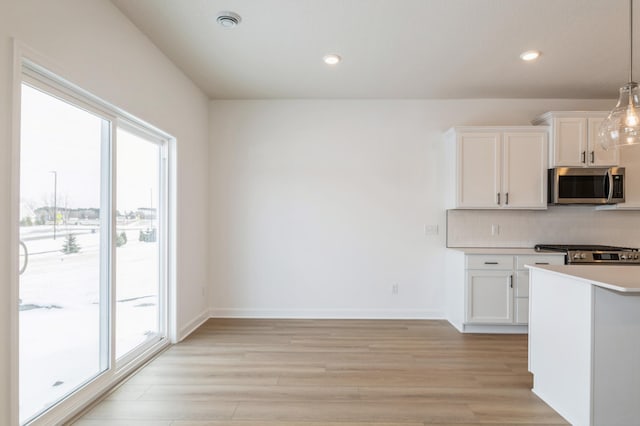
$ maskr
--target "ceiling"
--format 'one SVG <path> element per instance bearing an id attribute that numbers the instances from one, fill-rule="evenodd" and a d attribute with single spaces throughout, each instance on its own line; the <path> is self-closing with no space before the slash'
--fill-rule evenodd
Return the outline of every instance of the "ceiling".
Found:
<path id="1" fill-rule="evenodd" d="M 629 47 L 628 2 L 623 0 L 111 0 L 161 50 L 212 99 L 325 98 L 616 98 L 619 87 L 628 80 Z M 234 29 L 225 29 L 215 22 L 220 11 L 233 11 L 242 16 L 242 23 Z M 542 50 L 542 56 L 534 63 L 524 63 L 518 55 L 528 49 Z M 343 61 L 335 66 L 326 66 L 321 59 L 327 52 L 342 55 Z M 634 37 L 634 46 L 640 46 L 640 37 Z"/>

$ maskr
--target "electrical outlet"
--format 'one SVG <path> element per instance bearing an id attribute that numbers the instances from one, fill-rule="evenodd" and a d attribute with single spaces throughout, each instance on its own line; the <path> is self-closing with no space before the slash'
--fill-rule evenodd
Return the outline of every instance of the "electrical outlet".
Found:
<path id="1" fill-rule="evenodd" d="M 426 236 L 431 236 L 438 235 L 439 230 L 437 224 L 433 225 L 429 225 L 425 224 L 424 227 L 424 232 Z"/>
<path id="2" fill-rule="evenodd" d="M 497 224 L 492 224 L 491 227 L 491 234 L 492 236 L 496 236 L 500 234 L 500 226 Z"/>
<path id="3" fill-rule="evenodd" d="M 394 295 L 398 295 L 399 291 L 399 283 L 398 285 L 397 283 L 392 285 L 392 294 Z"/>

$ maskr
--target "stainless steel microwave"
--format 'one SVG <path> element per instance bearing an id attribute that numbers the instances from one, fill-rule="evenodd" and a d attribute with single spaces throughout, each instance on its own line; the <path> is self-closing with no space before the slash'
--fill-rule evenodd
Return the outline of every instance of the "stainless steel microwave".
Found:
<path id="1" fill-rule="evenodd" d="M 583 168 L 573 167 L 559 167 L 548 170 L 548 204 L 587 204 L 596 205 L 621 203 L 625 201 L 624 192 L 625 168 L 619 167 Z"/>

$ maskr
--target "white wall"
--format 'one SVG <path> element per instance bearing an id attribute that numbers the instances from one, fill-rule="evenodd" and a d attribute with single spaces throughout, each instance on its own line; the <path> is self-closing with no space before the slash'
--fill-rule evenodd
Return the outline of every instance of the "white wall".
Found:
<path id="1" fill-rule="evenodd" d="M 10 232 L 17 224 L 11 223 L 9 215 L 11 155 L 12 41 L 13 37 L 52 60 L 65 77 L 100 97 L 177 137 L 178 165 L 178 202 L 179 208 L 177 249 L 178 255 L 178 328 L 183 329 L 208 310 L 207 301 L 203 294 L 207 289 L 208 274 L 207 261 L 208 242 L 206 228 L 208 209 L 207 201 L 208 99 L 136 29 L 108 0 L 1 0 L 0 5 L 0 207 L 0 324 L 0 424 L 8 425 L 9 405 L 9 305 L 17 302 L 10 299 L 10 267 L 18 267 L 9 264 L 10 253 L 18 248 L 10 246 Z"/>
<path id="2" fill-rule="evenodd" d="M 442 133 L 453 125 L 529 124 L 532 118 L 548 110 L 601 110 L 610 108 L 615 101 L 525 100 L 269 100 L 261 101 L 212 101 L 210 112 L 211 140 L 211 303 L 213 316 L 402 317 L 440 317 L 444 309 L 444 281 L 445 213 L 442 194 L 444 162 Z M 439 235 L 425 236 L 424 225 L 439 225 Z M 392 284 L 399 284 L 399 294 L 392 296 Z"/>

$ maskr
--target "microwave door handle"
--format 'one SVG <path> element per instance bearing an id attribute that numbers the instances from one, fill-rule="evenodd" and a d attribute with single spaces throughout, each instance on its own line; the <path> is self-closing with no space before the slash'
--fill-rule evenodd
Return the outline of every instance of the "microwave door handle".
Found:
<path id="1" fill-rule="evenodd" d="M 613 176 L 611 172 L 611 169 L 608 169 L 606 175 L 607 175 L 609 187 L 608 190 L 607 204 L 610 204 L 612 200 L 613 196 L 614 188 L 613 180 Z"/>

